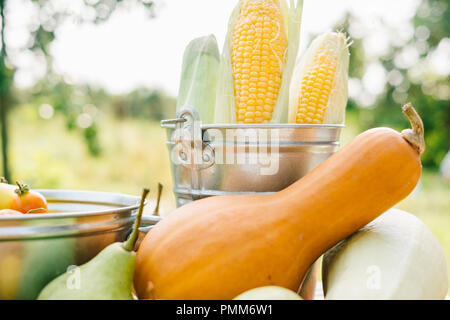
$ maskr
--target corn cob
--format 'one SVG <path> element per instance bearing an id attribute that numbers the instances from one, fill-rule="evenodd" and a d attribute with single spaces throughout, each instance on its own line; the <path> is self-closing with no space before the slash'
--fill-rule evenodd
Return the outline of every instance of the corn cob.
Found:
<path id="1" fill-rule="evenodd" d="M 306 124 L 336 124 L 343 123 L 348 94 L 347 84 L 348 80 L 349 54 L 347 40 L 343 33 L 328 32 L 319 36 L 313 41 L 305 54 L 296 66 L 292 80 L 290 89 L 289 112 L 289 123 Z"/>
<path id="2" fill-rule="evenodd" d="M 205 37 L 196 38 L 189 43 L 184 52 L 181 78 L 177 101 L 177 111 L 181 108 L 188 105 L 194 107 L 198 112 L 203 123 L 212 123 L 214 119 L 214 111 L 220 63 L 220 55 L 216 39 L 213 34 Z"/>
<path id="3" fill-rule="evenodd" d="M 240 0 L 230 18 L 227 37 L 222 55 L 215 115 L 215 123 L 252 123 L 287 122 L 289 85 L 298 49 L 303 0 L 290 0 L 290 6 L 288 7 L 285 0 Z"/>

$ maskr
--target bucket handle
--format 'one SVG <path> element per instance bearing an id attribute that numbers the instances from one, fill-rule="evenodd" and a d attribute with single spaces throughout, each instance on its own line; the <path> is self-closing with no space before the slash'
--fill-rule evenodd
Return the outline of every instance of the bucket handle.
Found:
<path id="1" fill-rule="evenodd" d="M 172 139 L 175 143 L 175 147 L 174 150 L 176 159 L 178 163 L 193 170 L 200 170 L 208 168 L 214 164 L 215 155 L 214 148 L 203 140 L 203 134 L 201 126 L 201 121 L 198 113 L 194 107 L 190 106 L 185 106 L 177 112 L 177 116 L 175 119 L 161 120 L 161 126 L 167 128 L 172 128 L 175 124 L 175 130 Z"/>
<path id="2" fill-rule="evenodd" d="M 183 123 L 187 121 L 187 119 L 183 118 L 177 118 L 173 119 L 161 120 L 161 127 L 166 128 L 171 128 L 171 125 L 177 125 L 179 123 Z"/>

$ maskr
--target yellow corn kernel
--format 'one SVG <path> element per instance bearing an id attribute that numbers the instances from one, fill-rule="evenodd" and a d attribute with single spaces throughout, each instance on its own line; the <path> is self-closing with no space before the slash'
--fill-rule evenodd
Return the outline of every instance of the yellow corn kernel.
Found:
<path id="1" fill-rule="evenodd" d="M 235 109 L 237 123 L 270 123 L 281 85 L 282 73 L 285 62 L 285 54 L 288 44 L 279 0 L 244 0 L 242 4 L 234 26 L 231 47 L 231 58 L 234 86 Z"/>
<path id="2" fill-rule="evenodd" d="M 345 111 L 345 107 L 347 102 L 347 86 L 349 55 L 348 48 L 345 36 L 341 33 L 328 32 L 315 39 L 296 68 L 291 86 L 290 93 L 289 122 L 293 123 L 304 124 L 342 123 Z"/>
<path id="3" fill-rule="evenodd" d="M 298 51 L 302 16 L 303 0 L 239 0 L 230 17 L 221 59 L 215 106 L 214 119 L 215 123 L 284 123 L 288 121 L 289 94 L 290 84 Z"/>

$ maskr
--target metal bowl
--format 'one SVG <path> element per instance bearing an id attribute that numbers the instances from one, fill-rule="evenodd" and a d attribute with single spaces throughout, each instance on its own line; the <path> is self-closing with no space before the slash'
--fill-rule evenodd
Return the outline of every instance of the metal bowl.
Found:
<path id="1" fill-rule="evenodd" d="M 0 299 L 35 299 L 43 287 L 54 278 L 66 271 L 69 266 L 82 264 L 90 260 L 105 247 L 114 242 L 125 240 L 132 227 L 141 197 L 105 192 L 65 190 L 38 190 L 46 197 L 49 207 L 49 213 L 18 216 L 0 216 Z M 159 217 L 149 217 L 142 220 L 144 225 L 152 225 L 159 221 Z M 146 232 L 150 227 L 143 227 L 141 231 Z"/>

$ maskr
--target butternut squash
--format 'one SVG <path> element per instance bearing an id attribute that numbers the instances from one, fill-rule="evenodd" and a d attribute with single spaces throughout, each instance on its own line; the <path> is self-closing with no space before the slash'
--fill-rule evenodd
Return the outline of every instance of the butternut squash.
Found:
<path id="1" fill-rule="evenodd" d="M 258 287 L 272 285 L 284 287 L 297 292 L 308 269 L 317 258 L 330 248 L 373 220 L 405 197 L 414 189 L 421 175 L 420 154 L 424 151 L 423 128 L 422 121 L 411 105 L 407 103 L 402 110 L 409 118 L 413 128 L 399 133 L 391 128 L 377 128 L 366 131 L 301 179 L 278 193 L 262 196 L 218 196 L 195 201 L 176 210 L 155 226 L 145 237 L 137 253 L 135 287 L 139 298 L 166 299 L 230 299 L 247 290 Z"/>

